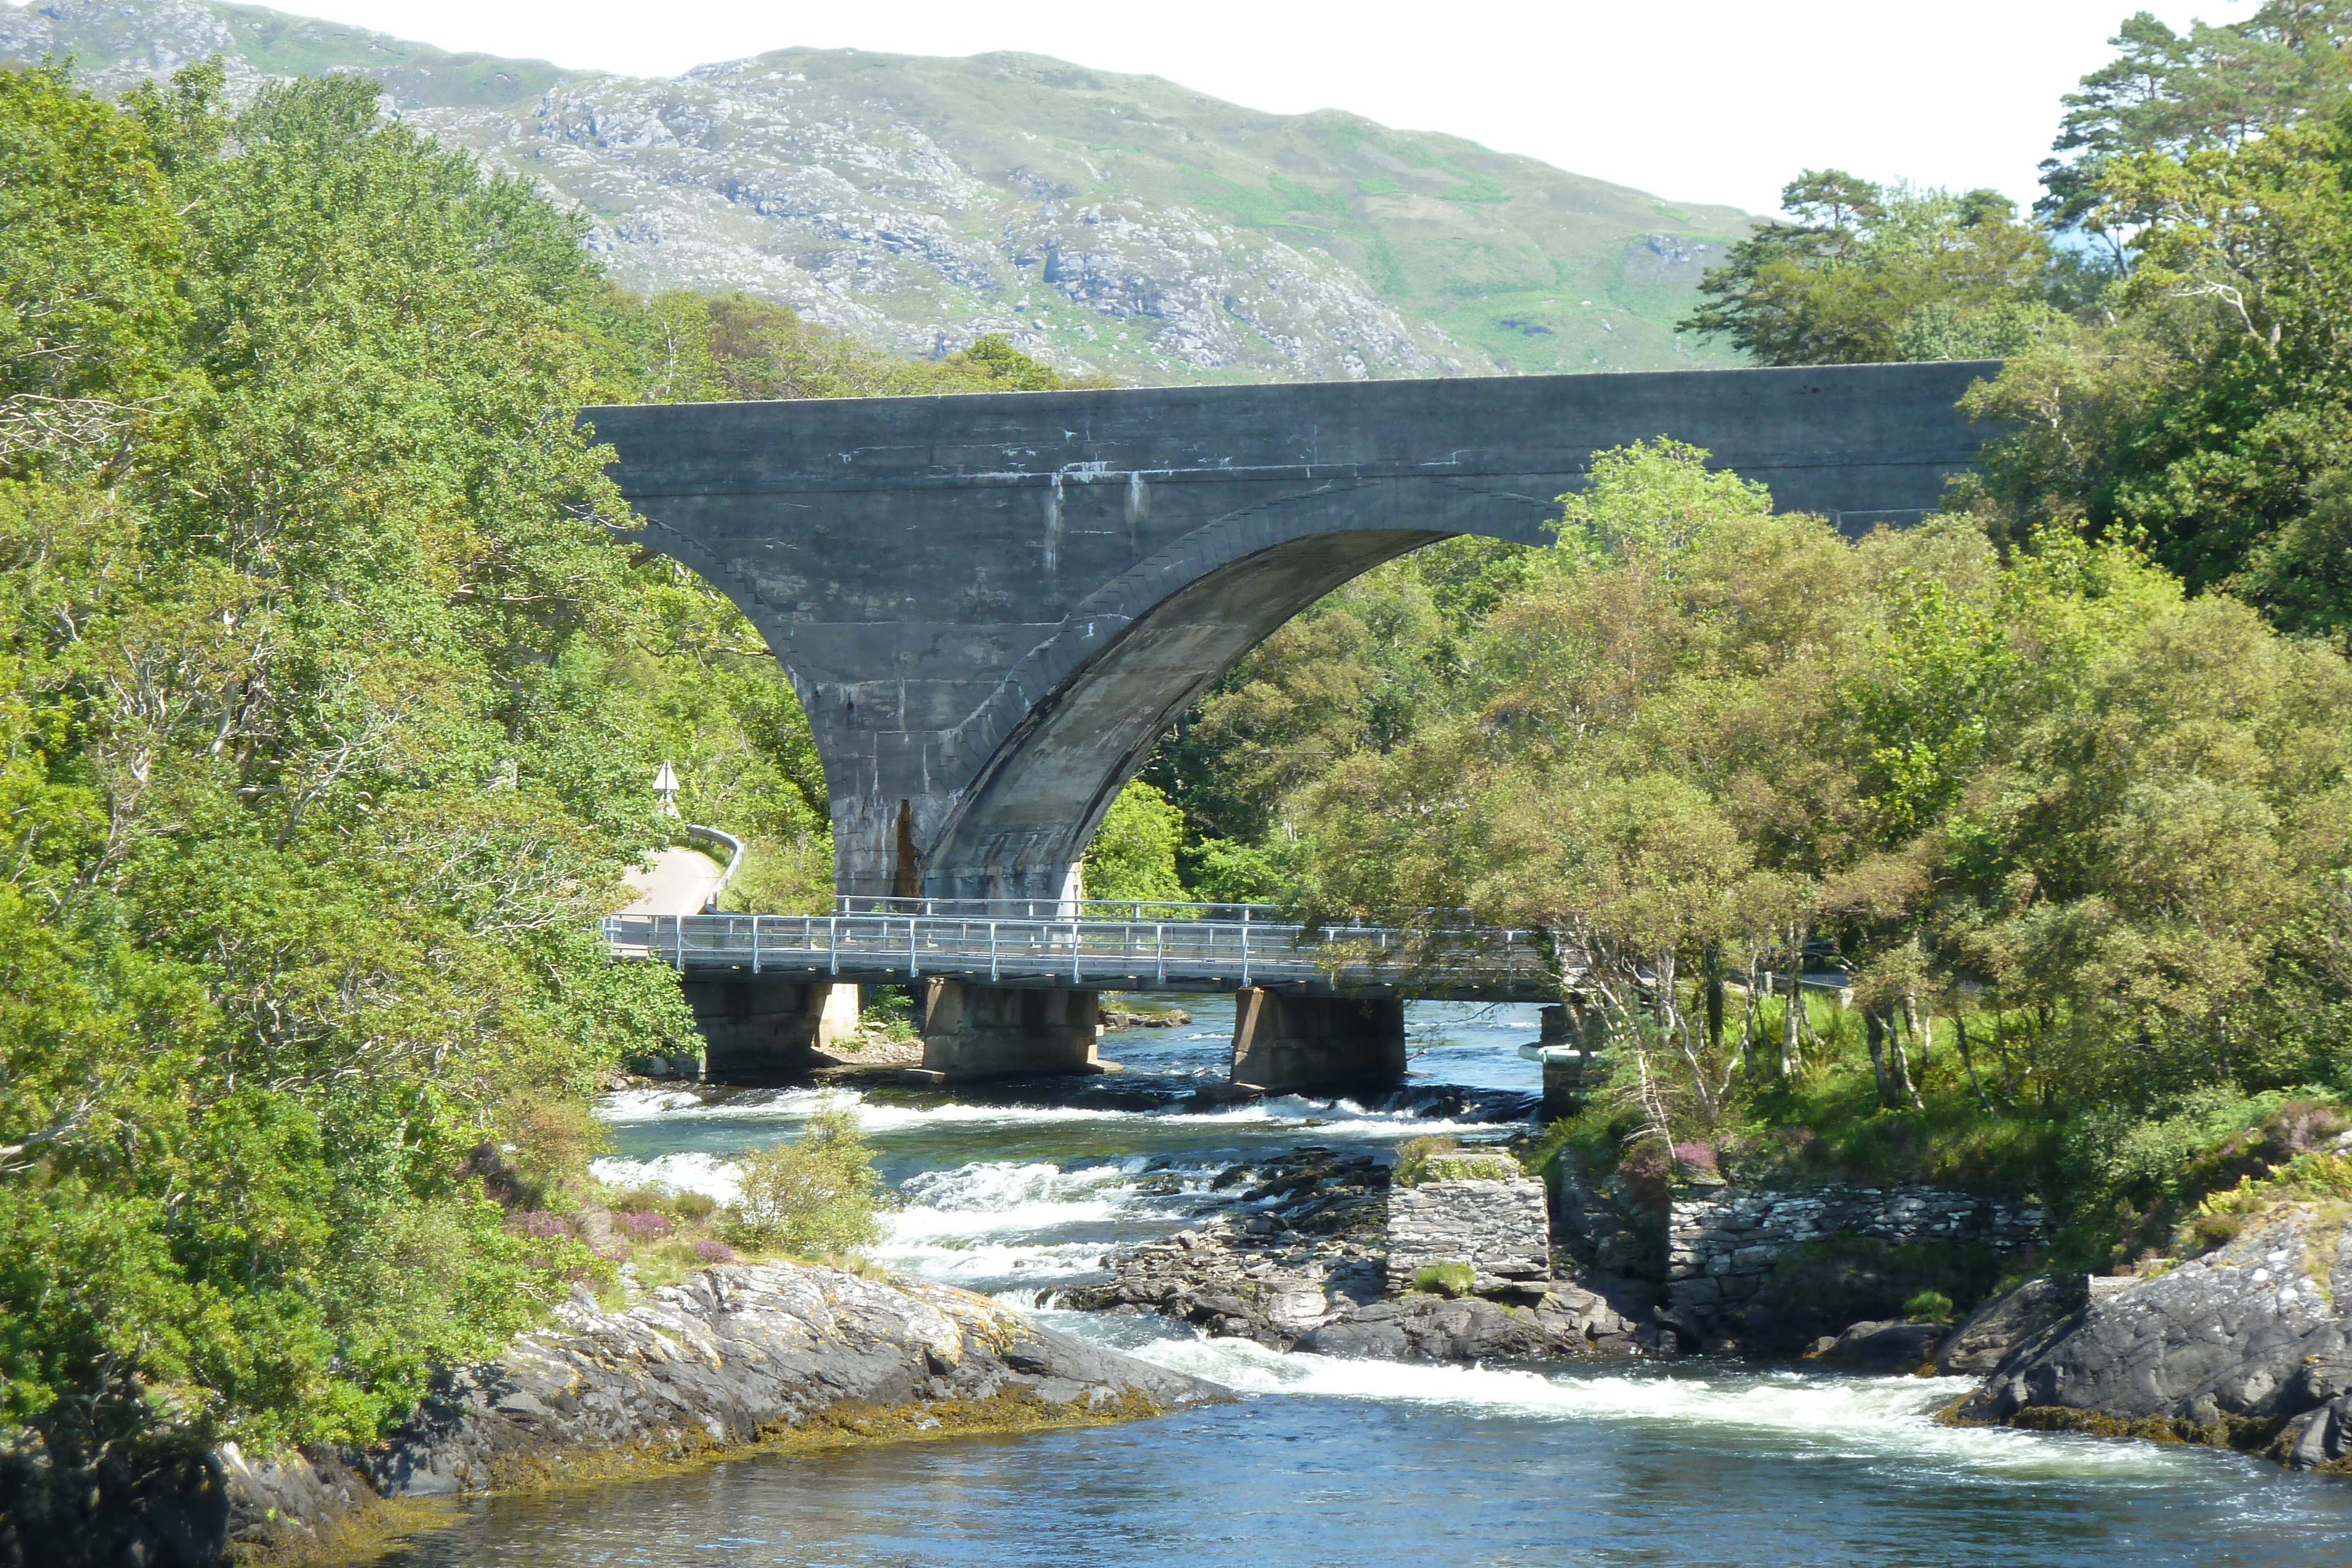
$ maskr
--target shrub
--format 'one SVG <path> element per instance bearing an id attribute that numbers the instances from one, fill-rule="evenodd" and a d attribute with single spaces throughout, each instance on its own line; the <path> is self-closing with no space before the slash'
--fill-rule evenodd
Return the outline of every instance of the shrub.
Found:
<path id="1" fill-rule="evenodd" d="M 1903 1307 L 1904 1317 L 1913 1321 L 1943 1323 L 1950 1322 L 1955 1314 L 1955 1304 L 1949 1297 L 1936 1290 L 1923 1290 L 1906 1301 Z"/>
<path id="2" fill-rule="evenodd" d="M 1469 1263 L 1459 1261 L 1447 1261 L 1422 1268 L 1414 1276 L 1412 1288 L 1417 1291 L 1455 1299 L 1471 1293 L 1475 1280 L 1475 1270 Z"/>
<path id="3" fill-rule="evenodd" d="M 860 1023 L 892 1040 L 909 1041 L 921 1038 L 913 1019 L 914 1000 L 907 988 L 887 986 L 872 988 L 860 1013 Z"/>
<path id="4" fill-rule="evenodd" d="M 707 1264 L 726 1264 L 737 1261 L 737 1255 L 731 1248 L 715 1239 L 704 1239 L 694 1242 L 693 1250 L 697 1260 Z"/>
<path id="5" fill-rule="evenodd" d="M 741 1196 L 732 1210 L 735 1226 L 745 1240 L 806 1257 L 845 1252 L 870 1244 L 880 1237 L 881 1186 L 870 1148 L 860 1134 L 852 1110 L 829 1102 L 818 1108 L 798 1138 L 752 1151 L 741 1161 Z"/>
<path id="6" fill-rule="evenodd" d="M 1678 1143 L 1673 1146 L 1673 1156 L 1677 1175 L 1686 1179 L 1714 1181 L 1721 1180 L 1717 1152 L 1709 1143 Z"/>
<path id="7" fill-rule="evenodd" d="M 645 1212 L 623 1212 L 617 1216 L 621 1228 L 631 1240 L 641 1242 L 660 1239 L 670 1235 L 674 1228 L 671 1219 L 667 1215 Z"/>
<path id="8" fill-rule="evenodd" d="M 655 1188 L 635 1188 L 622 1193 L 611 1200 L 609 1206 L 615 1213 L 667 1215 L 684 1221 L 696 1222 L 708 1218 L 717 1208 L 716 1201 L 706 1194 Z"/>
<path id="9" fill-rule="evenodd" d="M 572 1224 L 562 1217 L 545 1210 L 526 1210 L 510 1215 L 508 1228 L 520 1235 L 537 1239 L 548 1239 L 571 1237 L 574 1232 Z"/>
<path id="10" fill-rule="evenodd" d="M 1465 1151 L 1449 1138 L 1433 1136 L 1412 1139 L 1401 1145 L 1391 1177 L 1397 1186 L 1416 1186 L 1433 1181 L 1480 1179 L 1508 1180 L 1524 1174 L 1517 1161 L 1507 1154 L 1491 1151 Z"/>

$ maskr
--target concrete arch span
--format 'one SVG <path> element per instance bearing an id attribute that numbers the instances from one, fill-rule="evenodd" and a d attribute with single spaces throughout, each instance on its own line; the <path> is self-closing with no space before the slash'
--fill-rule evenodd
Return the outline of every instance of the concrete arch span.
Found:
<path id="1" fill-rule="evenodd" d="M 1836 515 L 1851 529 L 1917 517 L 1972 460 L 1982 436 L 1954 408 L 1969 384 L 1997 367 L 1980 363 L 597 408 L 583 415 L 618 452 L 618 482 L 645 522 L 644 542 L 699 571 L 742 607 L 792 674 L 827 770 L 841 893 L 1050 897 L 1152 739 L 1197 693 L 1297 611 L 1360 571 L 1424 543 L 1461 533 L 1536 542 L 1559 495 L 1580 486 L 1591 452 L 1663 433 L 1710 448 L 1715 462 L 1770 483 L 1781 506 Z"/>

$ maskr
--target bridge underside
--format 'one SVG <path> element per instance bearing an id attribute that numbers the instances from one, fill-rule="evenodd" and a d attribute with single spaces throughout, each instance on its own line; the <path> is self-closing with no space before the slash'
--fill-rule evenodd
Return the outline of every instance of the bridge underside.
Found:
<path id="1" fill-rule="evenodd" d="M 1915 518 L 1973 458 L 1980 437 L 1954 408 L 1968 385 L 1997 366 L 1948 364 L 601 408 L 584 415 L 618 452 L 617 480 L 646 524 L 642 541 L 702 573 L 743 609 L 793 678 L 826 770 L 841 894 L 1054 898 L 1118 790 L 1184 706 L 1282 622 L 1348 579 L 1423 543 L 1463 533 L 1538 543 L 1594 451 L 1665 434 L 1708 447 L 1717 464 L 1769 483 L 1781 507 L 1832 514 L 1850 531 Z"/>

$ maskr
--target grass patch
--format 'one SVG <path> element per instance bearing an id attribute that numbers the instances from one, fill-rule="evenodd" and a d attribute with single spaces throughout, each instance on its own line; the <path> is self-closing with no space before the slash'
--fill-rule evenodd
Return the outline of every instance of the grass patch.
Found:
<path id="1" fill-rule="evenodd" d="M 1475 1275 L 1471 1264 L 1460 1261 L 1446 1261 L 1423 1267 L 1415 1273 L 1412 1289 L 1423 1292 L 1456 1299 L 1472 1294 Z"/>
<path id="2" fill-rule="evenodd" d="M 1400 1146 L 1391 1178 L 1395 1185 L 1411 1186 L 1448 1180 L 1509 1180 L 1521 1178 L 1527 1174 L 1520 1161 L 1506 1151 L 1466 1151 L 1452 1139 L 1432 1136 L 1410 1140 Z"/>
<path id="3" fill-rule="evenodd" d="M 1903 1315 L 1907 1321 L 1937 1323 L 1949 1323 L 1955 1316 L 1955 1304 L 1949 1297 L 1939 1291 L 1930 1289 L 1922 1291 L 1910 1297 L 1903 1305 Z"/>

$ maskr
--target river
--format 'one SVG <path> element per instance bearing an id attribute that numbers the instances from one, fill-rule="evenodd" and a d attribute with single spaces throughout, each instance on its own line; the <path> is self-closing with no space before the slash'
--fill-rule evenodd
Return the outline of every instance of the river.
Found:
<path id="1" fill-rule="evenodd" d="M 1225 998 L 1181 998 L 1192 1025 L 1106 1033 L 1101 1053 L 1129 1071 L 1096 1079 L 992 1092 L 873 1090 L 851 1098 L 902 1201 L 878 1257 L 893 1267 L 1017 1301 L 1067 1332 L 1219 1382 L 1244 1395 L 1237 1403 L 1111 1427 L 730 1460 L 690 1472 L 551 1495 L 487 1500 L 389 1560 L 408 1568 L 604 1564 L 709 1568 L 1121 1563 L 1281 1568 L 1316 1564 L 1870 1564 L 2352 1563 L 2352 1484 L 2311 1479 L 2222 1453 L 2070 1437 L 1940 1427 L 1929 1416 L 1963 1385 L 1689 1361 L 1510 1370 L 1344 1362 L 1199 1336 L 1158 1319 L 1053 1312 L 1055 1288 L 1093 1276 L 1107 1248 L 1184 1228 L 1228 1199 L 1207 1183 L 1235 1160 L 1305 1144 L 1377 1151 L 1433 1130 L 1474 1141 L 1507 1137 L 1535 1100 L 1537 1070 L 1511 1049 L 1534 1036 L 1534 1009 L 1415 1003 L 1409 1013 L 1414 1087 L 1384 1108 L 1297 1099 L 1194 1112 L 1182 1096 L 1223 1074 L 1232 1016 Z M 605 1102 L 614 1145 L 599 1174 L 730 1195 L 730 1154 L 793 1130 L 820 1098 L 814 1091 L 632 1091 Z"/>

